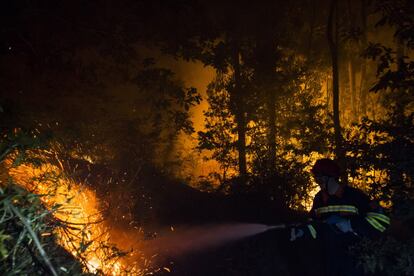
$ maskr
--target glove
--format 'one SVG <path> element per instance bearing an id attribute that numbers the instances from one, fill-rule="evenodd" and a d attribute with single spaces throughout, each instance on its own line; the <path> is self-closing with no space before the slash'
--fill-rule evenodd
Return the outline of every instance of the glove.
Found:
<path id="1" fill-rule="evenodd" d="M 299 238 L 300 238 L 304 235 L 304 231 L 302 229 L 298 228 L 291 228 L 290 239 L 290 241 L 294 241 Z"/>
<path id="2" fill-rule="evenodd" d="M 328 217 L 325 221 L 326 224 L 331 225 L 336 225 L 336 224 L 341 222 L 346 219 L 344 219 L 344 218 L 337 215 L 332 215 Z"/>
<path id="3" fill-rule="evenodd" d="M 333 215 L 329 217 L 324 221 L 329 225 L 337 226 L 335 227 L 342 232 L 344 233 L 353 232 L 353 231 L 350 220 L 337 215 Z"/>
<path id="4" fill-rule="evenodd" d="M 335 224 L 335 225 L 341 232 L 346 233 L 350 232 L 354 232 L 352 228 L 352 227 L 351 223 L 349 219 L 343 219 L 343 220 Z"/>

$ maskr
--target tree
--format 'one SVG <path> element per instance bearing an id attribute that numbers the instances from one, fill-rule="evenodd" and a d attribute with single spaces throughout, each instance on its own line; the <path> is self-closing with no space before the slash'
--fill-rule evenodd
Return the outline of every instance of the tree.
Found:
<path id="1" fill-rule="evenodd" d="M 246 123 L 245 100 L 245 91 L 242 87 L 240 60 L 240 47 L 239 43 L 238 38 L 234 38 L 232 44 L 233 57 L 234 83 L 234 87 L 229 89 L 230 93 L 230 99 L 233 103 L 233 109 L 234 111 L 238 138 L 237 142 L 239 174 L 242 186 L 245 183 L 247 175 L 246 154 Z"/>
<path id="2" fill-rule="evenodd" d="M 222 74 L 217 74 L 215 81 L 210 84 L 207 91 L 208 95 L 207 100 L 209 104 L 209 108 L 205 113 L 205 131 L 199 131 L 198 136 L 199 142 L 198 146 L 199 150 L 207 150 L 211 151 L 211 159 L 216 160 L 219 164 L 220 168 L 222 172 L 219 179 L 221 185 L 220 190 L 226 188 L 224 186 L 230 178 L 234 177 L 234 172 L 237 172 L 238 162 L 238 157 L 234 150 L 234 145 L 236 142 L 234 133 L 235 125 L 234 119 L 230 110 L 230 97 L 229 93 L 225 88 L 227 84 L 226 75 Z"/>
<path id="3" fill-rule="evenodd" d="M 361 62 L 361 79 L 359 88 L 360 108 L 359 107 L 362 118 L 367 115 L 366 105 L 367 107 L 367 79 L 366 81 L 367 75 L 367 63 L 364 58 Z M 366 49 L 367 45 L 367 0 L 362 0 L 360 3 L 361 30 L 361 34 L 360 53 L 362 53 Z"/>
<path id="4" fill-rule="evenodd" d="M 339 86 L 338 63 L 338 41 L 339 43 L 338 34 L 338 4 L 337 0 L 331 0 L 330 4 L 328 20 L 327 27 L 327 35 L 329 47 L 331 55 L 332 68 L 333 106 L 333 115 L 335 135 L 335 153 L 336 157 L 339 161 L 342 167 L 345 167 L 344 160 L 344 153 L 342 147 L 342 139 L 340 119 L 339 112 Z M 347 182 L 346 177 L 342 177 L 343 182 Z"/>
<path id="5" fill-rule="evenodd" d="M 256 64 L 254 72 L 255 74 L 257 89 L 260 90 L 259 94 L 263 100 L 266 112 L 267 142 L 267 151 L 266 155 L 267 159 L 267 166 L 266 171 L 271 175 L 275 175 L 276 165 L 276 96 L 277 92 L 276 91 L 277 87 L 275 87 L 277 83 L 275 80 L 278 76 L 276 70 L 278 54 L 275 47 L 276 41 L 274 41 L 273 35 L 266 32 L 271 25 L 269 20 L 265 20 L 267 28 L 265 26 L 256 38 L 256 46 L 254 50 L 256 53 Z M 268 17 L 268 13 L 264 16 Z"/>
<path id="6" fill-rule="evenodd" d="M 379 181 L 375 179 L 369 188 L 373 196 L 387 203 L 391 210 L 396 229 L 387 237 L 376 241 L 366 241 L 355 248 L 355 253 L 360 259 L 361 264 L 367 272 L 375 274 L 394 275 L 410 274 L 412 270 L 413 257 L 412 250 L 413 239 L 411 234 L 407 235 L 403 233 L 412 233 L 413 229 L 412 225 L 414 210 L 414 191 L 413 187 L 414 171 L 414 165 L 412 156 L 414 152 L 414 128 L 413 97 L 414 63 L 411 57 L 401 55 L 401 45 L 413 51 L 414 45 L 414 26 L 412 18 L 414 18 L 414 6 L 412 1 L 398 1 L 378 0 L 374 2 L 377 12 L 381 16 L 376 26 L 383 26 L 392 27 L 396 41 L 395 50 L 380 43 L 369 43 L 364 55 L 377 62 L 377 81 L 370 91 L 384 96 L 383 107 L 387 112 L 385 117 L 375 121 L 366 119 L 359 125 L 358 137 L 351 137 L 348 145 L 353 156 L 352 160 L 355 165 L 354 172 L 357 166 L 368 170 L 378 170 L 385 176 L 385 181 Z"/>

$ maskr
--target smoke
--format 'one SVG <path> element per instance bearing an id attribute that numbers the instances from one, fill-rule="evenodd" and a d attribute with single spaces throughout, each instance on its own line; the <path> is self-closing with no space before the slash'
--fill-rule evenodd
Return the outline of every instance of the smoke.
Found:
<path id="1" fill-rule="evenodd" d="M 140 249 L 150 256 L 156 254 L 162 257 L 176 257 L 218 246 L 234 241 L 238 240 L 264 232 L 269 229 L 269 226 L 261 224 L 245 224 L 240 223 L 236 224 L 231 224 L 211 225 L 177 229 L 164 234 L 160 234 L 157 238 L 146 241 L 139 245 Z"/>

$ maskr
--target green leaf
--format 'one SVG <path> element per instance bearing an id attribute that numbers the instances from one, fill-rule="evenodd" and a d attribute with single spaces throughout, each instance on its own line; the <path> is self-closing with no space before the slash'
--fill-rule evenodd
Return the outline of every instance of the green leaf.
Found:
<path id="1" fill-rule="evenodd" d="M 0 258 L 3 259 L 7 258 L 8 254 L 8 251 L 6 246 L 5 243 L 6 240 L 10 240 L 11 238 L 11 236 L 6 234 L 5 235 L 2 229 L 0 232 Z"/>

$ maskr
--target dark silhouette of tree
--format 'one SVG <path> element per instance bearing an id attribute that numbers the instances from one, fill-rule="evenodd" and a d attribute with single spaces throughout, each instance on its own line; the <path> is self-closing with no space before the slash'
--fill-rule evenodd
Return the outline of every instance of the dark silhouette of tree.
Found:
<path id="1" fill-rule="evenodd" d="M 255 72 L 258 89 L 260 90 L 259 95 L 263 98 L 264 108 L 266 112 L 267 144 L 266 142 L 267 151 L 266 155 L 267 163 L 266 171 L 271 175 L 275 175 L 276 165 L 276 94 L 277 94 L 275 85 L 276 85 L 275 79 L 277 78 L 276 66 L 277 64 L 277 50 L 275 47 L 276 41 L 274 41 L 272 34 L 266 33 L 267 28 L 264 28 L 256 39 L 256 43 L 257 45 L 255 49 L 256 55 L 256 65 Z M 267 25 L 272 24 L 267 21 Z"/>
<path id="2" fill-rule="evenodd" d="M 361 78 L 359 90 L 360 107 L 359 109 L 362 117 L 367 116 L 367 95 L 368 91 L 367 86 L 367 63 L 364 58 L 361 62 Z M 361 28 L 361 34 L 360 53 L 362 54 L 363 50 L 365 50 L 367 46 L 367 0 L 362 0 L 360 3 Z"/>
<path id="3" fill-rule="evenodd" d="M 327 35 L 329 47 L 331 55 L 332 69 L 333 108 L 333 115 L 335 135 L 335 154 L 340 163 L 344 168 L 344 153 L 342 147 L 342 139 L 340 119 L 339 108 L 339 84 L 338 61 L 338 45 L 339 41 L 338 34 L 338 0 L 331 0 L 329 10 L 329 14 L 327 26 Z M 345 176 L 341 179 L 345 180 Z"/>
<path id="4" fill-rule="evenodd" d="M 211 159 L 215 160 L 219 163 L 221 171 L 220 175 L 214 174 L 215 178 L 218 179 L 221 184 L 219 190 L 226 189 L 225 185 L 230 178 L 234 177 L 233 172 L 237 171 L 238 164 L 237 155 L 234 151 L 235 138 L 234 135 L 235 123 L 229 107 L 230 105 L 230 97 L 229 93 L 225 88 L 227 84 L 225 75 L 219 73 L 214 81 L 209 86 L 207 92 L 209 107 L 205 114 L 205 131 L 200 131 L 198 134 L 199 143 L 198 148 L 201 150 L 207 150 L 211 151 Z"/>
<path id="5" fill-rule="evenodd" d="M 238 161 L 240 181 L 242 185 L 245 183 L 247 175 L 246 154 L 246 123 L 245 100 L 245 95 L 244 91 L 242 87 L 240 59 L 240 47 L 238 39 L 236 35 L 231 44 L 233 53 L 234 87 L 230 89 L 230 98 L 233 102 L 236 125 L 238 138 L 237 142 L 238 156 Z"/>

